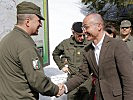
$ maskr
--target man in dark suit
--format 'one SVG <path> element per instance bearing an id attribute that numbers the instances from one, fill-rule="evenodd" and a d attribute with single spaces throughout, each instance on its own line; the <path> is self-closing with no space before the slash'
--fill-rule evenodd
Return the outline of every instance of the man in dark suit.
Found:
<path id="1" fill-rule="evenodd" d="M 122 40 L 118 40 L 107 36 L 105 31 L 104 30 L 104 22 L 101 16 L 102 15 L 100 15 L 96 13 L 93 13 L 86 16 L 83 21 L 83 30 L 86 35 L 88 40 L 92 40 L 93 42 L 86 47 L 84 52 L 83 55 L 83 62 L 81 66 L 80 67 L 80 73 L 78 74 L 67 82 L 65 83 L 64 87 L 66 91 L 65 90 L 66 93 L 70 91 L 86 80 L 89 75 L 89 74 L 90 69 L 93 73 L 96 79 L 95 86 L 96 84 L 96 99 L 99 100 L 133 100 L 133 77 L 132 79 L 133 73 L 133 68 L 131 56 L 130 56 L 128 47 L 127 46 Z"/>

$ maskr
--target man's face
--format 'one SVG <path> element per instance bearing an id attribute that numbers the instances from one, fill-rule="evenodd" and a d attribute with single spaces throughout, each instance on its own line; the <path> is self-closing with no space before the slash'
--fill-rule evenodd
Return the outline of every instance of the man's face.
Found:
<path id="1" fill-rule="evenodd" d="M 74 32 L 74 37 L 77 42 L 82 43 L 83 42 L 85 38 L 85 34 L 83 33 L 78 33 Z"/>
<path id="2" fill-rule="evenodd" d="M 31 35 L 38 35 L 38 30 L 41 26 L 42 28 L 42 23 L 39 17 L 35 15 L 30 21 L 30 27 Z"/>
<path id="3" fill-rule="evenodd" d="M 124 36 L 129 35 L 131 32 L 131 28 L 129 27 L 121 27 L 120 30 L 120 34 Z"/>
<path id="4" fill-rule="evenodd" d="M 84 33 L 86 34 L 88 42 L 89 40 L 93 40 L 97 37 L 98 33 L 98 24 L 100 23 L 95 23 L 90 20 L 87 18 L 86 17 L 83 21 L 83 27 L 82 28 Z"/>

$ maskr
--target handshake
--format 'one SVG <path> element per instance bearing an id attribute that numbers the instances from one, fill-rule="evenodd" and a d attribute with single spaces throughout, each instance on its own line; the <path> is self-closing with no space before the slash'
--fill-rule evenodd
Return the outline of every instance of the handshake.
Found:
<path id="1" fill-rule="evenodd" d="M 65 84 L 61 83 L 63 84 L 59 83 L 61 84 L 58 84 L 59 90 L 57 95 L 55 96 L 58 97 L 64 94 L 65 93 L 67 93 L 67 87 L 65 87 Z"/>

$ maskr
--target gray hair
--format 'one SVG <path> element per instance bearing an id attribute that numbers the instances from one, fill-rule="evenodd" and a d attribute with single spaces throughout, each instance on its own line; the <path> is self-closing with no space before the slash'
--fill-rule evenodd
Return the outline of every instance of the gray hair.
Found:
<path id="1" fill-rule="evenodd" d="M 34 14 L 17 14 L 17 24 L 22 25 L 20 24 L 24 24 L 23 23 L 26 18 L 28 18 L 32 19 Z"/>

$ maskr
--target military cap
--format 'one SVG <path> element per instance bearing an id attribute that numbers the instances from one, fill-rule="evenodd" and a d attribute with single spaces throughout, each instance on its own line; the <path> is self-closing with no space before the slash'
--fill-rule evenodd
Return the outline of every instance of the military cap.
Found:
<path id="1" fill-rule="evenodd" d="M 31 2 L 28 2 L 24 1 L 20 3 L 17 5 L 17 14 L 36 14 L 41 20 L 45 20 L 44 19 L 41 14 L 40 9 L 40 7 L 35 4 Z"/>
<path id="2" fill-rule="evenodd" d="M 72 30 L 75 32 L 79 33 L 83 33 L 82 28 L 82 22 L 74 22 L 72 26 Z"/>
<path id="3" fill-rule="evenodd" d="M 131 22 L 128 20 L 123 20 L 121 23 L 120 27 L 130 27 L 131 26 Z"/>

